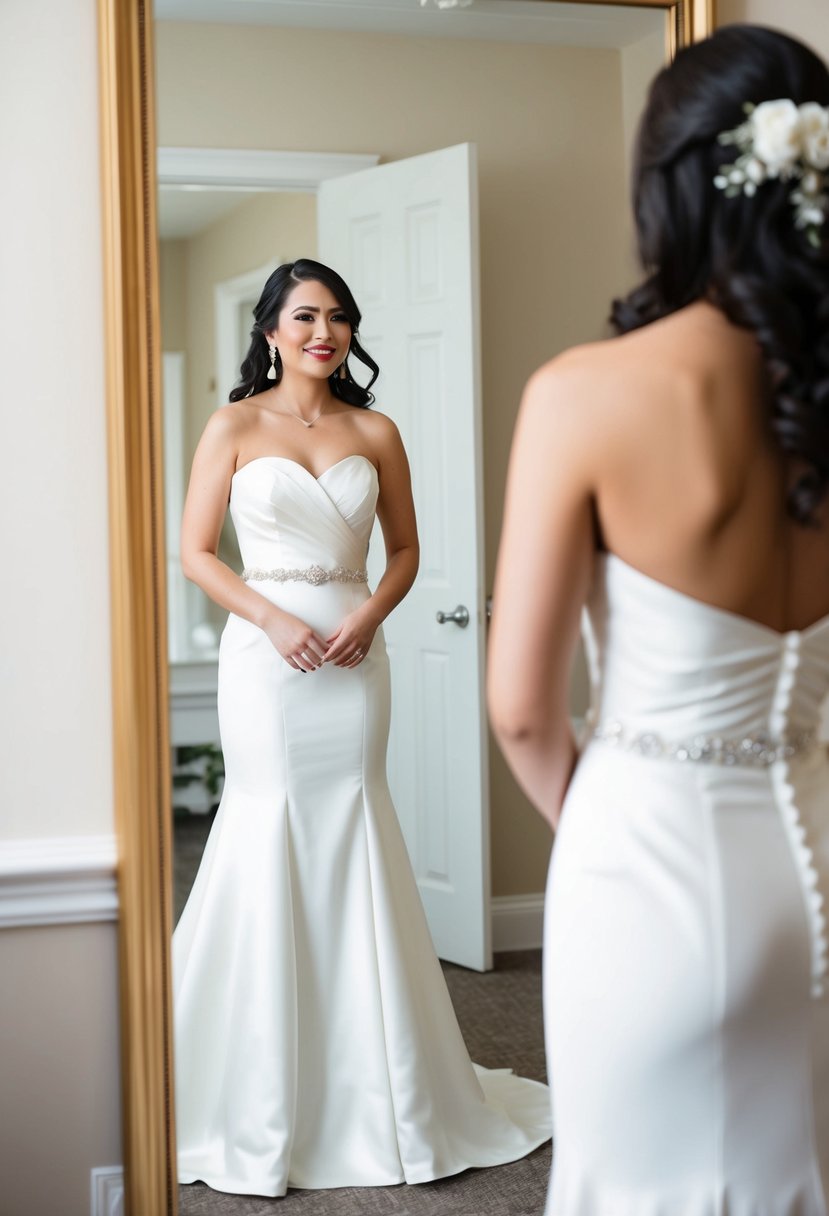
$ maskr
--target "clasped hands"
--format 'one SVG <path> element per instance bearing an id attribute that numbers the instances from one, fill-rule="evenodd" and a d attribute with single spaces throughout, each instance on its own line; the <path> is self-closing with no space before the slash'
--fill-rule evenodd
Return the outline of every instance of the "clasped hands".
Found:
<path id="1" fill-rule="evenodd" d="M 338 629 L 325 640 L 299 618 L 281 610 L 267 621 L 264 630 L 277 651 L 289 665 L 302 672 L 310 672 L 329 662 L 342 667 L 356 667 L 368 652 L 379 622 L 369 610 L 367 605 L 363 605 L 344 618 Z"/>

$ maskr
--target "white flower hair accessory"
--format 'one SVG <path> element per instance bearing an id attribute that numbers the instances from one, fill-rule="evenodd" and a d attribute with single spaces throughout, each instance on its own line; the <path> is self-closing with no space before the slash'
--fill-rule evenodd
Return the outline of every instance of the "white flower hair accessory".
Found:
<path id="1" fill-rule="evenodd" d="M 747 118 L 741 125 L 718 136 L 719 144 L 736 146 L 739 154 L 733 163 L 721 166 L 713 184 L 729 197 L 754 196 L 758 186 L 771 179 L 792 180 L 797 184 L 789 196 L 795 210 L 795 227 L 805 230 L 808 241 L 817 248 L 821 245 L 820 228 L 829 213 L 826 172 L 829 168 L 829 108 L 810 102 L 797 106 L 790 98 L 763 102 L 757 106 L 747 103 L 744 107 Z"/>

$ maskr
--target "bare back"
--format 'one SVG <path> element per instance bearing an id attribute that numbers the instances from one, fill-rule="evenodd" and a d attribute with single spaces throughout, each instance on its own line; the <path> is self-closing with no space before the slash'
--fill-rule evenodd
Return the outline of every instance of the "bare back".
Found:
<path id="1" fill-rule="evenodd" d="M 733 327 L 714 307 L 699 303 L 637 332 L 576 352 L 576 362 L 583 361 L 597 438 L 594 492 L 601 545 L 647 575 L 689 595 L 783 631 L 804 628 L 829 613 L 829 531 L 824 510 L 819 528 L 799 526 L 786 509 L 786 492 L 797 471 L 781 453 L 767 420 L 762 359 L 752 333 Z"/>

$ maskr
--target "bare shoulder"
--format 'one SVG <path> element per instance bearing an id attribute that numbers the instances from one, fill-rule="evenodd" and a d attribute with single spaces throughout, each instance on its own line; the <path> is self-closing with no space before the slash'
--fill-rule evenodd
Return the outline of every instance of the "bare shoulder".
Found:
<path id="1" fill-rule="evenodd" d="M 607 345 L 611 347 L 623 392 L 630 384 L 645 408 L 653 401 L 663 409 L 672 404 L 679 408 L 695 405 L 705 407 L 714 400 L 716 384 L 724 379 L 737 378 L 752 386 L 761 365 L 754 335 L 730 323 L 719 310 L 703 301 L 698 301 L 644 327 L 612 340 Z"/>
<path id="2" fill-rule="evenodd" d="M 254 423 L 256 415 L 256 409 L 248 400 L 228 404 L 214 411 L 210 416 L 205 427 L 204 435 L 215 441 L 239 440 L 249 430 Z"/>
<path id="3" fill-rule="evenodd" d="M 528 380 L 528 398 L 533 401 L 545 399 L 563 408 L 578 398 L 601 391 L 618 362 L 615 340 L 604 340 L 584 344 L 570 348 L 541 366 Z"/>
<path id="4" fill-rule="evenodd" d="M 369 409 L 357 407 L 354 414 L 355 421 L 360 427 L 366 436 L 380 442 L 399 436 L 398 428 L 390 417 L 373 408 Z"/>
<path id="5" fill-rule="evenodd" d="M 235 470 L 239 454 L 246 438 L 254 424 L 251 404 L 240 402 L 226 405 L 214 411 L 209 417 L 204 429 L 194 457 L 194 468 L 203 473 L 209 469 L 211 476 L 229 478 Z"/>
<path id="6" fill-rule="evenodd" d="M 235 460 L 245 443 L 262 424 L 262 407 L 253 400 L 246 400 L 230 403 L 214 411 L 209 418 L 202 436 L 202 445 L 209 447 L 211 451 L 231 457 Z"/>
<path id="7" fill-rule="evenodd" d="M 257 423 L 261 415 L 261 407 L 253 399 L 245 398 L 241 401 L 230 401 L 219 410 L 214 410 L 207 425 L 221 429 L 230 434 L 234 433 L 243 434 Z"/>
<path id="8" fill-rule="evenodd" d="M 664 424 L 679 413 L 706 412 L 718 398 L 713 390 L 724 375 L 751 375 L 755 360 L 750 336 L 731 325 L 712 306 L 694 305 L 628 334 L 574 347 L 541 367 L 528 382 L 525 405 L 540 426 L 546 420 L 551 427 L 571 426 L 575 430 L 593 431 L 599 443 L 602 434 L 614 439 L 627 430 L 650 422 Z"/>
<path id="9" fill-rule="evenodd" d="M 374 409 L 354 408 L 353 421 L 362 440 L 375 455 L 378 462 L 402 451 L 402 441 L 397 426 L 390 417 Z"/>
<path id="10" fill-rule="evenodd" d="M 580 440 L 590 438 L 593 443 L 598 442 L 618 413 L 620 374 L 622 370 L 615 341 L 607 340 L 582 345 L 569 349 L 540 367 L 527 382 L 522 399 L 519 424 L 522 429 L 531 431 L 542 442 L 548 439 L 559 446 L 578 444 Z M 635 373 L 637 364 L 631 360 L 631 371 Z"/>

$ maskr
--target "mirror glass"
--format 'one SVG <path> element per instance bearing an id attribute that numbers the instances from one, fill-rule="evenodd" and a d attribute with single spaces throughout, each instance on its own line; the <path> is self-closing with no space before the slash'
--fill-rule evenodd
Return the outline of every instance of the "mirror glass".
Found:
<path id="1" fill-rule="evenodd" d="M 304 256 L 331 262 L 347 279 L 363 313 L 360 340 L 381 366 L 376 405 L 398 422 L 410 459 L 423 553 L 416 587 L 383 626 L 390 651 L 393 711 L 389 754 L 390 784 L 436 946 L 465 1035 L 478 1019 L 478 991 L 467 977 L 492 966 L 492 950 L 521 950 L 527 943 L 510 936 L 508 910 L 522 900 L 539 923 L 550 839 L 488 740 L 479 679 L 485 651 L 485 603 L 495 563 L 510 440 L 523 384 L 536 367 L 568 347 L 604 336 L 610 303 L 636 274 L 629 206 L 629 154 L 648 83 L 666 60 L 667 17 L 654 7 L 489 0 L 446 10 L 413 0 L 159 0 L 156 6 L 156 63 L 171 741 L 173 748 L 175 921 L 186 902 L 221 798 L 224 776 L 216 701 L 219 641 L 227 615 L 184 579 L 179 567 L 179 527 L 190 462 L 208 417 L 225 404 L 249 342 L 253 306 L 274 267 Z M 539 998 L 539 960 L 536 952 L 498 955 L 506 999 L 526 1009 Z M 394 169 L 413 194 L 405 231 L 391 240 L 359 217 L 376 197 L 378 215 L 394 192 Z M 400 254 L 420 323 L 415 334 L 384 286 L 387 263 Z M 461 193 L 439 213 L 430 200 L 444 191 L 443 162 L 463 165 Z M 544 1075 L 539 1020 L 522 1059 L 508 1061 L 529 1076 Z M 243 565 L 229 518 L 218 555 L 238 572 Z M 587 708 L 587 682 L 582 662 L 573 678 L 573 717 Z M 368 581 L 376 582 L 378 545 L 372 542 Z"/>

